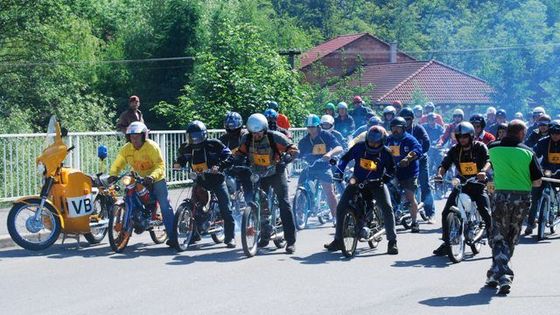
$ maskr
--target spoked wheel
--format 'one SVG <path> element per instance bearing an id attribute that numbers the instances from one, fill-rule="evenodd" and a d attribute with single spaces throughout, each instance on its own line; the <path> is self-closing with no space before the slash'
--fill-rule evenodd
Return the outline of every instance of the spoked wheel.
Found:
<path id="1" fill-rule="evenodd" d="M 38 251 L 46 249 L 56 242 L 61 232 L 61 225 L 60 220 L 54 209 L 51 205 L 46 203 L 39 217 L 35 218 L 36 211 L 39 206 L 39 200 L 28 203 L 16 203 L 10 210 L 7 220 L 9 234 L 14 242 L 25 249 Z"/>
<path id="2" fill-rule="evenodd" d="M 108 230 L 109 242 L 112 250 L 118 253 L 122 252 L 126 247 L 131 235 L 132 229 L 125 229 L 126 225 L 124 219 L 126 213 L 126 209 L 124 204 L 115 204 L 113 208 L 109 217 L 109 223 Z"/>
<path id="3" fill-rule="evenodd" d="M 406 214 L 403 216 L 402 217 L 400 222 L 403 227 L 408 230 L 409 229 L 411 229 L 412 225 L 412 218 L 410 214 Z"/>
<path id="4" fill-rule="evenodd" d="M 297 230 L 301 230 L 305 228 L 307 224 L 308 215 L 308 211 L 310 203 L 307 192 L 301 189 L 298 189 L 294 197 L 293 208 L 295 220 L 295 225 Z"/>
<path id="5" fill-rule="evenodd" d="M 102 203 L 105 201 L 103 196 L 97 195 L 93 205 L 94 210 L 90 216 L 90 223 L 94 224 L 98 223 L 106 222 L 105 225 L 93 227 L 89 230 L 92 232 L 84 234 L 84 236 L 89 244 L 97 244 L 101 242 L 107 233 L 108 229 L 108 225 L 109 211 L 106 205 Z"/>
<path id="6" fill-rule="evenodd" d="M 175 213 L 174 227 L 177 237 L 178 246 L 177 251 L 183 251 L 187 250 L 191 240 L 194 233 L 194 229 L 195 223 L 192 213 L 192 204 L 189 202 L 183 202 L 178 208 L 176 214 Z"/>
<path id="7" fill-rule="evenodd" d="M 459 216 L 456 213 L 452 212 L 447 215 L 445 224 L 447 224 L 449 234 L 447 238 L 449 243 L 448 250 L 448 257 L 453 263 L 457 263 L 461 262 L 464 256 L 465 246 L 465 238 L 464 236 L 462 222 Z"/>
<path id="8" fill-rule="evenodd" d="M 343 224 L 342 228 L 343 246 L 342 252 L 345 257 L 350 257 L 354 256 L 356 250 L 358 239 L 357 230 L 356 232 L 357 226 L 357 221 L 353 211 L 349 210 L 344 216 L 342 224 Z"/>
<path id="9" fill-rule="evenodd" d="M 547 199 L 543 198 L 540 200 L 539 215 L 538 226 L 537 237 L 538 241 L 546 239 L 545 238 L 545 232 L 548 220 L 550 203 Z M 527 223 L 530 224 L 532 223 Z"/>
<path id="10" fill-rule="evenodd" d="M 155 244 L 160 244 L 164 243 L 167 239 L 167 233 L 165 229 L 165 227 L 163 223 L 163 217 L 161 213 L 161 210 L 158 205 L 157 209 L 157 213 L 156 216 L 159 218 L 161 222 L 157 225 L 153 226 L 149 233 L 152 240 Z"/>
<path id="11" fill-rule="evenodd" d="M 241 232 L 241 240 L 244 253 L 248 257 L 253 257 L 257 252 L 257 246 L 260 235 L 260 224 L 258 216 L 258 211 L 257 207 L 254 203 L 250 203 L 245 209 L 242 217 Z"/>

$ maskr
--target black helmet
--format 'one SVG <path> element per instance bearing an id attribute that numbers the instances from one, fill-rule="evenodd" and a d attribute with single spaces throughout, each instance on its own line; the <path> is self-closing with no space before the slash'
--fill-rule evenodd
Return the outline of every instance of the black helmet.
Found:
<path id="1" fill-rule="evenodd" d="M 486 122 L 484 116 L 480 114 L 475 114 L 471 116 L 469 122 L 470 120 L 470 123 L 474 124 L 476 123 L 481 125 L 481 126 L 483 130 L 486 126 Z"/>
<path id="2" fill-rule="evenodd" d="M 497 131 L 502 130 L 507 130 L 507 124 L 505 123 L 499 123 L 497 127 Z"/>
<path id="3" fill-rule="evenodd" d="M 560 134 L 560 120 L 554 120 L 549 123 L 549 127 L 548 132 L 551 134 Z"/>
<path id="4" fill-rule="evenodd" d="M 200 144 L 206 140 L 207 138 L 207 129 L 204 123 L 200 122 L 202 121 L 195 120 L 188 125 L 186 129 L 188 140 L 190 145 L 196 145 Z"/>
<path id="5" fill-rule="evenodd" d="M 403 107 L 399 113 L 399 116 L 404 118 L 405 119 L 409 118 L 414 119 L 414 114 L 413 110 L 408 107 Z"/>
<path id="6" fill-rule="evenodd" d="M 404 129 L 406 129 L 407 124 L 404 118 L 400 117 L 396 117 L 390 122 L 390 126 L 391 128 L 396 126 L 400 127 Z"/>
<path id="7" fill-rule="evenodd" d="M 505 110 L 503 109 L 498 109 L 496 113 L 496 117 L 500 117 L 505 118 L 507 117 L 507 114 Z"/>
<path id="8" fill-rule="evenodd" d="M 471 142 L 474 137 L 474 129 L 473 125 L 469 122 L 464 122 L 464 121 L 460 123 L 455 127 L 454 133 L 457 140 L 459 139 L 461 135 L 469 135 L 471 138 Z"/>
<path id="9" fill-rule="evenodd" d="M 376 125 L 369 128 L 366 135 L 366 151 L 370 153 L 378 153 L 383 149 L 383 145 L 385 142 L 386 136 L 387 134 L 384 128 L 381 126 Z M 378 143 L 382 144 L 376 148 L 372 147 L 369 146 L 368 142 Z"/>
<path id="10" fill-rule="evenodd" d="M 241 128 L 243 123 L 243 122 L 242 118 L 240 114 L 236 112 L 228 112 L 224 120 L 224 126 L 226 130 L 236 130 Z"/>

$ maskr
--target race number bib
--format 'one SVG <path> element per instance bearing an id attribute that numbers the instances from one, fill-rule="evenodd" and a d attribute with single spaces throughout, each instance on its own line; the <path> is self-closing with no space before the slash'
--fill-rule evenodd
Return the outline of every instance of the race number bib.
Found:
<path id="1" fill-rule="evenodd" d="M 254 154 L 254 164 L 257 166 L 267 167 L 271 165 L 270 155 L 266 154 Z"/>
<path id="2" fill-rule="evenodd" d="M 197 173 L 201 173 L 207 170 L 208 168 L 208 166 L 206 162 L 202 162 L 204 163 L 193 164 L 192 167 L 193 171 Z"/>
<path id="3" fill-rule="evenodd" d="M 400 152 L 400 146 L 390 146 L 390 150 L 391 150 L 393 156 L 397 157 L 401 155 Z"/>
<path id="4" fill-rule="evenodd" d="M 313 147 L 312 154 L 315 155 L 322 155 L 326 154 L 326 145 L 324 144 L 315 144 Z"/>
<path id="5" fill-rule="evenodd" d="M 560 164 L 560 153 L 550 153 L 549 151 L 548 156 L 548 162 L 552 164 Z"/>
<path id="6" fill-rule="evenodd" d="M 463 176 L 467 176 L 476 175 L 478 172 L 476 163 L 472 162 L 462 162 L 464 163 L 460 163 L 460 171 Z"/>
<path id="7" fill-rule="evenodd" d="M 92 198 L 91 194 L 87 194 L 89 195 L 79 196 L 80 197 L 67 198 L 68 208 L 68 217 L 72 218 L 79 217 L 91 214 L 93 211 L 93 204 L 91 198 Z"/>
<path id="8" fill-rule="evenodd" d="M 360 167 L 361 167 L 366 170 L 370 171 L 374 171 L 377 170 L 377 166 L 376 162 L 367 159 L 361 158 L 360 161 Z"/>

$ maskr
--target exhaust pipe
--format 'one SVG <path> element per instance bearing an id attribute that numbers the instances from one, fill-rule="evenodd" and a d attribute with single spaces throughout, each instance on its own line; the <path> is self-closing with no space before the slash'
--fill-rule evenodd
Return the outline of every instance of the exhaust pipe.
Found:
<path id="1" fill-rule="evenodd" d="M 109 220 L 108 219 L 104 219 L 97 222 L 90 222 L 89 227 L 92 228 L 99 228 L 108 227 Z"/>

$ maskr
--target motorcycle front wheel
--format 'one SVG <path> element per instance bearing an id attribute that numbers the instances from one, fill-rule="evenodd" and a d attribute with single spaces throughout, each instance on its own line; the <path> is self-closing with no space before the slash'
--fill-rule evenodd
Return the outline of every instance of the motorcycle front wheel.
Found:
<path id="1" fill-rule="evenodd" d="M 308 216 L 307 218 L 308 212 L 309 207 L 310 209 L 310 201 L 307 192 L 301 189 L 298 189 L 294 197 L 293 206 L 293 210 L 295 218 L 295 225 L 297 230 L 301 230 L 305 228 L 307 224 Z"/>
<path id="2" fill-rule="evenodd" d="M 113 251 L 119 253 L 123 251 L 126 247 L 130 238 L 132 230 L 131 228 L 126 229 L 126 225 L 127 225 L 124 221 L 125 215 L 127 211 L 124 204 L 115 204 L 110 214 L 109 219 L 108 233 L 109 239 L 109 243 Z"/>
<path id="3" fill-rule="evenodd" d="M 544 198 L 542 198 L 540 203 L 539 212 L 538 227 L 537 236 L 537 240 L 540 241 L 545 239 L 545 232 L 549 214 L 550 204 L 548 200 Z"/>
<path id="4" fill-rule="evenodd" d="M 175 213 L 174 227 L 177 237 L 178 246 L 177 251 L 183 251 L 187 250 L 191 240 L 194 233 L 195 223 L 192 213 L 192 204 L 189 202 L 183 202 L 178 208 L 176 214 Z"/>
<path id="5" fill-rule="evenodd" d="M 448 245 L 448 256 L 450 260 L 454 263 L 458 263 L 462 261 L 464 256 L 465 246 L 465 237 L 463 232 L 463 228 L 461 218 L 454 212 L 450 212 L 447 216 L 446 220 L 444 224 L 447 224 L 448 231 L 449 235 L 447 235 Z"/>
<path id="6" fill-rule="evenodd" d="M 343 246 L 342 252 L 344 256 L 349 258 L 354 256 L 356 250 L 358 239 L 357 230 L 356 232 L 357 226 L 357 220 L 352 210 L 348 210 L 344 216 L 342 224 L 342 228 Z"/>
<path id="7" fill-rule="evenodd" d="M 247 257 L 252 257 L 256 255 L 257 251 L 257 246 L 260 235 L 260 224 L 258 217 L 258 209 L 256 205 L 251 202 L 245 209 L 243 213 L 242 219 L 241 230 L 241 237 L 242 247 L 244 252 Z"/>
<path id="8" fill-rule="evenodd" d="M 30 250 L 38 251 L 46 249 L 56 242 L 61 232 L 61 223 L 55 208 L 46 202 L 40 216 L 36 221 L 35 216 L 40 200 L 26 202 L 14 204 L 9 213 L 7 219 L 8 231 L 13 241 L 23 248 Z"/>

